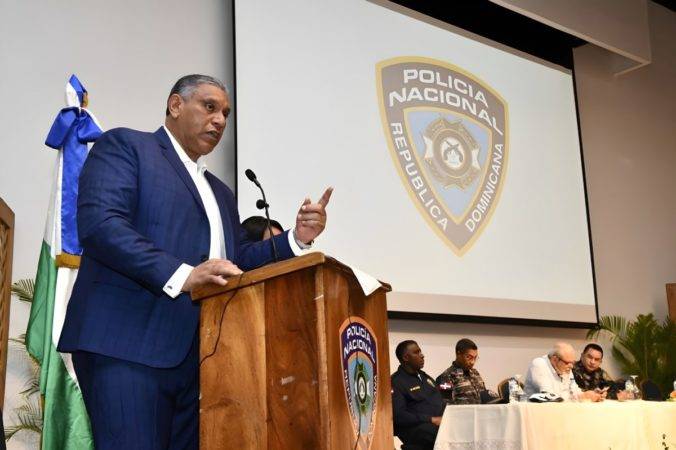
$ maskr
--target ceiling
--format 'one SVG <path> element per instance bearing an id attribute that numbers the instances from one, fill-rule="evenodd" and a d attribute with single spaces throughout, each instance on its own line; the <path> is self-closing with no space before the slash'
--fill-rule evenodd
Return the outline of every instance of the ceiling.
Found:
<path id="1" fill-rule="evenodd" d="M 415 0 L 392 0 L 393 2 L 476 34 L 567 68 L 573 67 L 572 49 L 586 43 L 583 39 L 571 35 L 498 5 L 488 0 L 455 0 L 448 2 L 435 2 Z M 651 0 L 670 9 L 676 12 L 676 0 Z"/>
<path id="2" fill-rule="evenodd" d="M 572 68 L 572 48 L 583 45 L 585 41 L 498 5 L 488 0 L 456 0 L 449 2 L 431 2 L 415 0 L 393 0 L 393 2 L 484 37 L 565 67 Z"/>
<path id="3" fill-rule="evenodd" d="M 676 0 L 652 0 L 653 2 L 661 5 L 671 10 L 672 11 L 676 12 Z"/>

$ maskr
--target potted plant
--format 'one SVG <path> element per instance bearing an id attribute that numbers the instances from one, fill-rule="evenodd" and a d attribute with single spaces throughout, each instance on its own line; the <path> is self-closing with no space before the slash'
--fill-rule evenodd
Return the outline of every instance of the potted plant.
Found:
<path id="1" fill-rule="evenodd" d="M 18 407 L 13 410 L 16 422 L 5 426 L 4 430 L 5 440 L 9 441 L 17 432 L 24 431 L 40 434 L 42 433 L 43 415 L 39 388 L 40 366 L 37 360 L 30 355 L 26 350 L 25 333 L 17 337 L 8 339 L 10 342 L 18 347 L 23 357 L 25 357 L 30 368 L 30 372 L 25 384 L 25 389 L 19 393 L 22 397 L 23 403 Z M 31 279 L 23 279 L 12 284 L 11 289 L 12 293 L 16 295 L 19 300 L 28 303 L 32 303 L 34 294 L 35 282 Z"/>
<path id="2" fill-rule="evenodd" d="M 612 343 L 612 355 L 625 375 L 638 375 L 639 382 L 650 380 L 658 385 L 664 398 L 668 397 L 673 387 L 672 383 L 676 378 L 676 323 L 667 317 L 661 324 L 656 320 L 652 314 L 645 315 L 641 314 L 635 320 L 631 321 L 619 316 L 602 316 L 596 327 L 589 330 L 587 334 L 587 339 L 595 339 L 601 334 L 607 336 Z"/>

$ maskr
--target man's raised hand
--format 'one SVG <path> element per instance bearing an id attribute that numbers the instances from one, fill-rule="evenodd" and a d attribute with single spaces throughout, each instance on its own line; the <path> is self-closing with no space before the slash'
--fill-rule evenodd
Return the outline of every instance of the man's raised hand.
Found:
<path id="1" fill-rule="evenodd" d="M 299 241 L 307 244 L 313 241 L 325 228 L 327 219 L 326 208 L 332 194 L 334 188 L 328 187 L 316 204 L 312 203 L 309 197 L 305 199 L 300 208 L 296 219 L 295 236 Z"/>

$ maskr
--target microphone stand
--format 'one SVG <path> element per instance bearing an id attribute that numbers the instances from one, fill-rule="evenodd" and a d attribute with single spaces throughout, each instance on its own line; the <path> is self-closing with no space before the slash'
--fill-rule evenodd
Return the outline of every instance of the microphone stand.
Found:
<path id="1" fill-rule="evenodd" d="M 269 205 L 267 202 L 265 194 L 261 184 L 258 180 L 254 172 L 250 169 L 245 169 L 245 176 L 258 187 L 261 192 L 263 198 L 256 201 L 256 206 L 259 210 L 264 208 L 266 217 L 267 227 L 268 231 L 270 235 L 270 239 L 273 251 L 274 260 L 276 263 L 279 259 L 275 242 L 271 227 L 271 222 L 269 214 Z"/>
<path id="2" fill-rule="evenodd" d="M 259 185 L 263 198 L 262 200 L 257 200 L 256 205 L 259 210 L 264 208 L 267 225 L 267 229 L 270 236 L 269 240 L 271 241 L 275 263 L 279 260 L 279 259 L 273 233 L 272 234 L 271 221 L 269 214 L 269 204 L 267 203 L 265 195 L 263 189 Z"/>

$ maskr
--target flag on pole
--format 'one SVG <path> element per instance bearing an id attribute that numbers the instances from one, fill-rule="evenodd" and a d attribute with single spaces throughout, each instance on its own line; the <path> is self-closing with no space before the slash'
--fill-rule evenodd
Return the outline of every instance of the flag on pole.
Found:
<path id="1" fill-rule="evenodd" d="M 88 102 L 87 90 L 73 74 L 66 85 L 66 107 L 59 112 L 44 144 L 58 151 L 58 155 L 43 241 L 37 269 L 35 291 L 26 336 L 27 350 L 41 363 L 40 386 L 44 408 L 43 431 L 41 449 L 46 450 L 85 450 L 94 448 L 90 424 L 69 354 L 62 354 L 56 350 L 65 317 L 67 303 L 77 274 L 82 250 L 79 244 L 76 221 L 78 182 L 79 175 L 89 150 L 89 145 L 103 133 L 93 114 L 86 109 Z"/>

